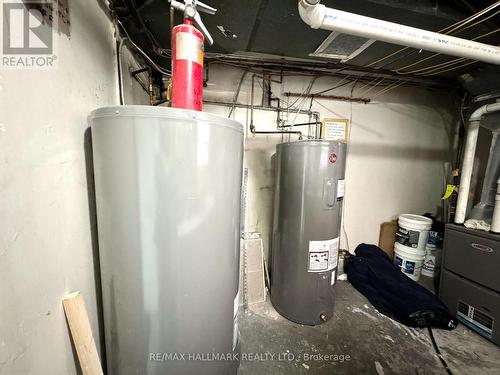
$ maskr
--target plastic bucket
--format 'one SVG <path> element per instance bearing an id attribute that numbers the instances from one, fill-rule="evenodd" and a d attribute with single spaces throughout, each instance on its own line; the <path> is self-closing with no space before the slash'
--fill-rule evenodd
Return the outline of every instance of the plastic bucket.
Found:
<path id="1" fill-rule="evenodd" d="M 437 248 L 442 248 L 443 246 L 443 239 L 440 233 L 435 231 L 429 231 L 429 235 L 426 247 L 427 250 L 427 246 L 432 245 L 433 245 Z"/>
<path id="2" fill-rule="evenodd" d="M 399 216 L 398 221 L 398 229 L 396 233 L 396 241 L 401 245 L 407 248 L 407 251 L 411 251 L 411 249 L 417 249 L 424 253 L 429 235 L 429 231 L 432 226 L 432 220 L 424 216 L 409 214 L 404 214 Z"/>
<path id="3" fill-rule="evenodd" d="M 412 249 L 402 245 L 396 242 L 394 250 L 394 261 L 395 265 L 399 267 L 404 274 L 409 277 L 415 281 L 419 280 L 424 260 L 426 255 L 425 250 L 423 251 L 416 249 Z"/>
<path id="4" fill-rule="evenodd" d="M 434 277 L 438 274 L 440 266 L 441 258 L 441 253 L 442 249 L 437 247 L 438 246 L 429 243 L 426 247 L 426 253 L 421 273 L 422 275 L 430 277 Z"/>

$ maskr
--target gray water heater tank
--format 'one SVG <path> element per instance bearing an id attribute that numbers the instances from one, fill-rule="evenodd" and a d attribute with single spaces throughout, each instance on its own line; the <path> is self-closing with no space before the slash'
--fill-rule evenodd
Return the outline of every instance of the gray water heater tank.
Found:
<path id="1" fill-rule="evenodd" d="M 334 286 L 336 282 L 342 206 L 345 187 L 344 181 L 346 144 L 335 142 L 313 140 L 278 144 L 275 163 L 276 175 L 271 263 L 271 301 L 276 310 L 287 319 L 301 324 L 312 325 L 320 324 L 332 317 L 334 305 Z"/>
<path id="2" fill-rule="evenodd" d="M 237 328 L 241 184 L 243 147 L 243 128 L 238 122 L 207 113 L 153 106 L 117 106 L 98 109 L 91 114 L 93 149 L 106 350 L 108 373 L 113 375 L 208 374 L 236 374 L 238 363 L 238 332 Z"/>

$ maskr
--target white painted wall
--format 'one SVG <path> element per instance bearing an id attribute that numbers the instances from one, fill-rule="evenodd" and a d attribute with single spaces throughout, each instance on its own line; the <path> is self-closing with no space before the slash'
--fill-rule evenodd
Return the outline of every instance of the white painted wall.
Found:
<path id="1" fill-rule="evenodd" d="M 321 118 L 330 117 L 351 119 L 351 130 L 347 161 L 346 182 L 347 190 L 344 202 L 344 226 L 347 236 L 342 235 L 342 247 L 347 248 L 347 238 L 352 252 L 359 243 L 378 243 L 379 227 L 382 222 L 396 218 L 399 213 L 440 213 L 439 207 L 443 181 L 443 162 L 452 161 L 458 110 L 449 94 L 433 92 L 420 88 L 399 88 L 385 94 L 374 96 L 380 89 L 373 89 L 366 95 L 374 100 L 371 104 L 362 104 L 322 100 L 313 102 L 311 109 L 320 112 Z M 247 130 L 245 146 L 245 166 L 249 168 L 248 195 L 248 210 L 246 220 L 246 231 L 262 233 L 266 252 L 271 228 L 273 176 L 271 172 L 270 157 L 274 152 L 276 143 L 287 140 L 289 136 L 275 135 L 252 135 L 248 132 L 249 110 L 237 107 L 233 117 L 243 123 Z M 206 99 L 231 102 L 242 72 L 236 68 L 217 66 L 213 65 L 210 70 L 210 80 L 205 95 Z M 308 77 L 287 77 L 282 85 L 272 84 L 274 95 L 280 95 L 284 92 L 303 92 L 312 79 Z M 256 110 L 254 123 L 259 130 L 274 130 L 276 125 L 276 113 Z M 337 80 L 327 77 L 316 79 L 312 92 L 316 92 L 336 85 Z M 241 104 L 250 104 L 250 74 L 243 83 L 239 99 Z M 229 108 L 217 106 L 204 106 L 205 110 L 228 116 Z M 306 115 L 288 114 L 289 124 L 309 121 Z M 359 83 L 353 93 L 354 97 L 368 88 Z M 350 95 L 350 87 L 332 92 L 338 95 Z M 260 103 L 260 85 L 256 84 L 255 102 Z M 310 99 L 303 102 L 303 109 L 309 108 Z"/>
<path id="2" fill-rule="evenodd" d="M 99 346 L 99 337 L 94 254 L 88 199 L 85 144 L 89 136 L 86 118 L 89 112 L 97 107 L 117 103 L 116 55 L 112 24 L 96 1 L 71 0 L 69 4 L 70 16 L 70 35 L 57 33 L 58 68 L 50 70 L 0 70 L 0 332 L 0 374 L 11 375 L 64 375 L 77 373 L 68 331 L 61 303 L 63 295 L 76 290 L 81 291 L 85 299 L 92 328 Z M 145 102 L 144 96 L 125 78 L 129 102 Z"/>

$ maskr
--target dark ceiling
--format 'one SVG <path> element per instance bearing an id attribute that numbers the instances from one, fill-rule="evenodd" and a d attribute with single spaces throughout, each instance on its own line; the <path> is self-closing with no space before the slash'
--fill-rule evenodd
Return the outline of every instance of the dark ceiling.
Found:
<path id="1" fill-rule="evenodd" d="M 226 54 L 264 54 L 295 59 L 313 59 L 324 62 L 329 60 L 309 56 L 325 39 L 331 33 L 323 30 L 313 30 L 300 19 L 297 8 L 297 0 L 210 0 L 209 5 L 218 8 L 217 15 L 202 14 L 203 21 L 214 38 L 214 45 L 205 47 L 207 52 Z M 451 1 L 425 0 L 322 0 L 323 4 L 338 9 L 432 31 L 438 31 L 470 16 L 494 3 L 494 0 L 457 0 Z M 110 0 L 112 7 L 134 41 L 139 45 L 160 65 L 168 68 L 170 64 L 168 57 L 161 56 L 161 50 L 170 50 L 169 4 L 167 0 Z M 500 84 L 500 71 L 498 67 L 478 62 L 466 65 L 460 64 L 451 66 L 452 70 L 416 73 L 443 78 L 458 78 L 474 95 L 495 90 Z M 477 41 L 493 45 L 500 45 L 500 32 L 496 33 L 500 26 L 499 7 L 481 18 L 493 16 L 468 30 L 453 32 L 454 36 L 470 39 L 492 32 L 489 36 L 482 37 Z M 395 71 L 432 55 L 428 52 L 409 49 L 373 65 L 372 68 Z M 358 56 L 347 62 L 349 65 L 365 67 L 379 59 L 400 49 L 402 47 L 382 42 L 375 42 Z M 416 65 L 412 69 L 420 69 L 456 59 L 450 56 L 438 55 Z M 176 14 L 175 24 L 181 23 L 181 14 Z"/>

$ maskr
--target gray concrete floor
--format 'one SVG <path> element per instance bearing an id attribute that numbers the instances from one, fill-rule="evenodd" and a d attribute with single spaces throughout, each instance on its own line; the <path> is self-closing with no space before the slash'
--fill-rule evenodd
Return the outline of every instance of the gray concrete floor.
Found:
<path id="1" fill-rule="evenodd" d="M 305 326 L 288 321 L 276 312 L 269 301 L 251 306 L 240 317 L 241 349 L 242 354 L 239 375 L 274 374 L 374 374 L 382 375 L 397 374 L 447 374 L 432 345 L 427 329 L 415 329 L 406 327 L 377 312 L 369 302 L 346 281 L 338 281 L 335 313 L 332 319 L 325 324 L 315 327 Z M 500 348 L 489 342 L 460 324 L 454 331 L 433 330 L 435 338 L 444 358 L 454 375 L 479 375 L 500 374 Z"/>

